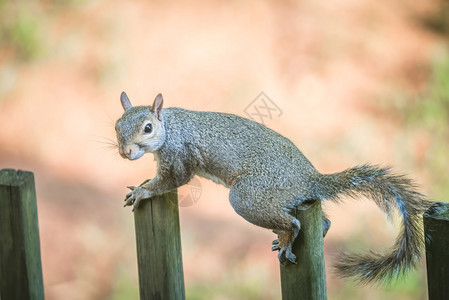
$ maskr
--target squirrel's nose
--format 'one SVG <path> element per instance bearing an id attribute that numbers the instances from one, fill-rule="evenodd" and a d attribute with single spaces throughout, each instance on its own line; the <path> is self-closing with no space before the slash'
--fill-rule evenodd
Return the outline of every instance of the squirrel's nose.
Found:
<path id="1" fill-rule="evenodd" d="M 132 150 L 131 147 L 125 147 L 124 151 L 125 155 L 127 158 L 131 158 L 132 154 Z"/>
<path id="2" fill-rule="evenodd" d="M 131 147 L 127 146 L 123 148 L 119 151 L 122 157 L 130 159 L 132 155 L 133 152 Z"/>

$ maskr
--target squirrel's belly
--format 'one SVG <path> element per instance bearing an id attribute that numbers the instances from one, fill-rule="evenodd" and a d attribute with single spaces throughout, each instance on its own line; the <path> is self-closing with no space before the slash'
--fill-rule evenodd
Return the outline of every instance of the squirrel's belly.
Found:
<path id="1" fill-rule="evenodd" d="M 196 172 L 196 176 L 197 175 L 204 178 L 211 180 L 216 183 L 219 184 L 220 184 L 228 188 L 230 188 L 230 186 L 225 182 L 221 179 L 216 176 L 213 175 L 204 171 L 205 170 L 199 170 Z"/>

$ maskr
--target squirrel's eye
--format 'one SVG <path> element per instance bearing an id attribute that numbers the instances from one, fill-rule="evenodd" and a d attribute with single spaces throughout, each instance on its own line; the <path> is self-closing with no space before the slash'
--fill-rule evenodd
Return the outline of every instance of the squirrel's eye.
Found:
<path id="1" fill-rule="evenodd" d="M 151 133 L 152 131 L 152 124 L 148 123 L 150 124 L 146 124 L 144 128 L 144 133 Z"/>

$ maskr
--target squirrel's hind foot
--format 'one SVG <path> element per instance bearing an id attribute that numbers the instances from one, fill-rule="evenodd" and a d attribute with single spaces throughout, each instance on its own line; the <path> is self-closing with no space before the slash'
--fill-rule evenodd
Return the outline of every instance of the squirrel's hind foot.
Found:
<path id="1" fill-rule="evenodd" d="M 299 228 L 294 228 L 296 229 L 292 231 L 279 231 L 275 230 L 274 233 L 278 234 L 278 238 L 272 242 L 273 246 L 272 247 L 272 251 L 279 251 L 278 256 L 277 256 L 281 264 L 285 265 L 288 261 L 292 263 L 296 264 L 296 256 L 293 254 L 292 249 L 293 242 L 298 234 Z M 299 227 L 299 223 L 298 226 Z"/>
<path id="2" fill-rule="evenodd" d="M 280 244 L 278 238 L 271 243 L 273 244 L 272 251 L 279 251 L 278 255 L 277 256 L 281 264 L 286 265 L 287 261 L 289 261 L 292 263 L 296 264 L 296 257 L 292 252 L 292 247 L 290 243 L 289 245 L 282 247 Z"/>

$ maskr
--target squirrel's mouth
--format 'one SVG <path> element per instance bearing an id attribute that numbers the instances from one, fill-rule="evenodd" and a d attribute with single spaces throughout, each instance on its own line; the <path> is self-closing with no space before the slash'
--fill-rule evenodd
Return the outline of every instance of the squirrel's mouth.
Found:
<path id="1" fill-rule="evenodd" d="M 135 160 L 139 159 L 141 157 L 145 154 L 145 150 L 139 145 L 133 144 L 135 145 L 124 146 L 126 147 L 120 148 L 119 149 L 119 153 L 124 159 Z"/>

